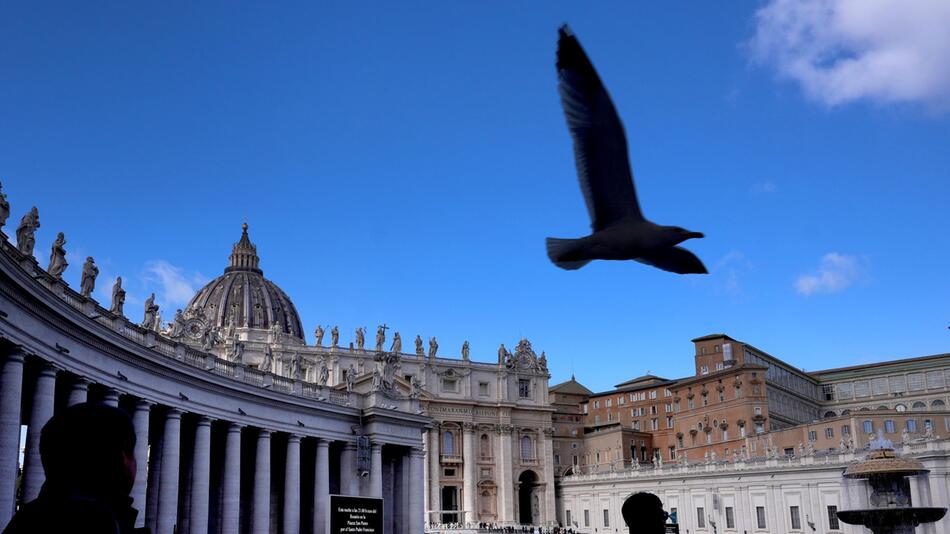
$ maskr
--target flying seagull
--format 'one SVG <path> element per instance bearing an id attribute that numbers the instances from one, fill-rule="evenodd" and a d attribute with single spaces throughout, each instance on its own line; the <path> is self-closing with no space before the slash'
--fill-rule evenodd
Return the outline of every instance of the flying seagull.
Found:
<path id="1" fill-rule="evenodd" d="M 689 231 L 681 227 L 658 225 L 644 218 L 638 203 L 627 153 L 627 143 L 622 123 L 607 92 L 593 66 L 570 29 L 565 25 L 559 29 L 557 57 L 558 87 L 569 130 L 573 139 L 576 170 L 592 223 L 593 234 L 577 239 L 546 238 L 547 255 L 557 267 L 570 270 L 579 269 L 594 259 L 613 260 L 633 260 L 679 274 L 704 274 L 708 272 L 699 258 L 687 250 L 676 245 L 688 239 L 704 237 L 702 233 Z"/>

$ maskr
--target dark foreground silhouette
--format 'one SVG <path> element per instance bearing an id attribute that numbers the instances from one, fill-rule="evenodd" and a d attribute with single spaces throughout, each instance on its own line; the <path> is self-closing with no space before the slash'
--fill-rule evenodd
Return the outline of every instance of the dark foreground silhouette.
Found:
<path id="1" fill-rule="evenodd" d="M 558 87 L 569 130 L 573 139 L 576 171 L 591 219 L 593 234 L 579 239 L 548 238 L 546 242 L 548 258 L 558 267 L 570 270 L 578 269 L 593 260 L 633 260 L 679 274 L 706 274 L 707 270 L 699 258 L 687 250 L 676 245 L 688 239 L 704 237 L 702 233 L 689 231 L 680 227 L 657 225 L 644 217 L 639 206 L 627 152 L 627 143 L 623 126 L 611 100 L 593 66 L 576 38 L 565 25 L 559 31 L 557 58 Z"/>
<path id="2" fill-rule="evenodd" d="M 56 415 L 43 427 L 40 442 L 40 453 L 46 479 L 38 498 L 22 506 L 4 531 L 4 534 L 60 533 L 93 534 L 147 534 L 149 529 L 135 529 L 134 524 L 137 513 L 129 496 L 135 478 L 136 462 L 133 453 L 136 439 L 132 423 L 128 415 L 120 409 L 96 403 L 85 403 L 75 405 Z"/>
<path id="3" fill-rule="evenodd" d="M 629 529 L 629 534 L 663 534 L 665 530 L 665 525 L 668 514 L 663 510 L 661 501 L 657 496 L 649 493 L 636 493 L 628 498 L 622 506 L 621 513 Z"/>

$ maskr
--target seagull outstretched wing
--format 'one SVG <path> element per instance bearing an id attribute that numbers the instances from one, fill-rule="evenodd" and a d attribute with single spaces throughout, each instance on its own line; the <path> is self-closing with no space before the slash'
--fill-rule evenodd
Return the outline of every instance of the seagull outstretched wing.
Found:
<path id="1" fill-rule="evenodd" d="M 707 274 L 708 272 L 701 260 L 691 252 L 678 246 L 656 250 L 648 254 L 634 259 L 637 261 L 660 269 L 679 274 Z"/>
<path id="2" fill-rule="evenodd" d="M 573 139 L 576 169 L 581 188 L 585 198 L 594 231 L 598 231 L 624 220 L 644 220 L 637 199 L 627 152 L 628 148 L 623 126 L 611 100 L 593 66 L 575 37 L 565 25 L 560 28 L 557 55 L 558 87 L 569 130 Z"/>

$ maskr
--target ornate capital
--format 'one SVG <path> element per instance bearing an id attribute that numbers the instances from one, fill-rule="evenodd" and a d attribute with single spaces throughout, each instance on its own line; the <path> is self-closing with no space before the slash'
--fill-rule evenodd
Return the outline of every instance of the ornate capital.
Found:
<path id="1" fill-rule="evenodd" d="M 495 432 L 498 434 L 510 434 L 513 432 L 514 428 L 511 424 L 499 424 L 495 426 Z"/>
<path id="2" fill-rule="evenodd" d="M 468 433 L 472 433 L 476 430 L 477 426 L 475 423 L 469 422 L 463 422 L 462 424 L 464 432 Z"/>
<path id="3" fill-rule="evenodd" d="M 555 434 L 555 429 L 552 427 L 547 427 L 542 429 L 543 432 L 546 437 L 551 437 Z"/>

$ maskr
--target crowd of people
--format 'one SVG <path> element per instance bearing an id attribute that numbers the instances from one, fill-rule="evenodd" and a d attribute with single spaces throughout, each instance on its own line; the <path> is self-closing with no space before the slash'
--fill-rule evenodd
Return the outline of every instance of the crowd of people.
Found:
<path id="1" fill-rule="evenodd" d="M 533 526 L 529 525 L 509 526 L 504 526 L 488 522 L 480 522 L 477 525 L 477 531 L 489 533 L 514 534 L 575 534 L 574 528 L 564 528 L 559 526 L 549 527 Z M 476 530 L 461 523 L 450 522 L 448 523 L 429 523 L 426 527 L 426 531 L 455 530 Z"/>

